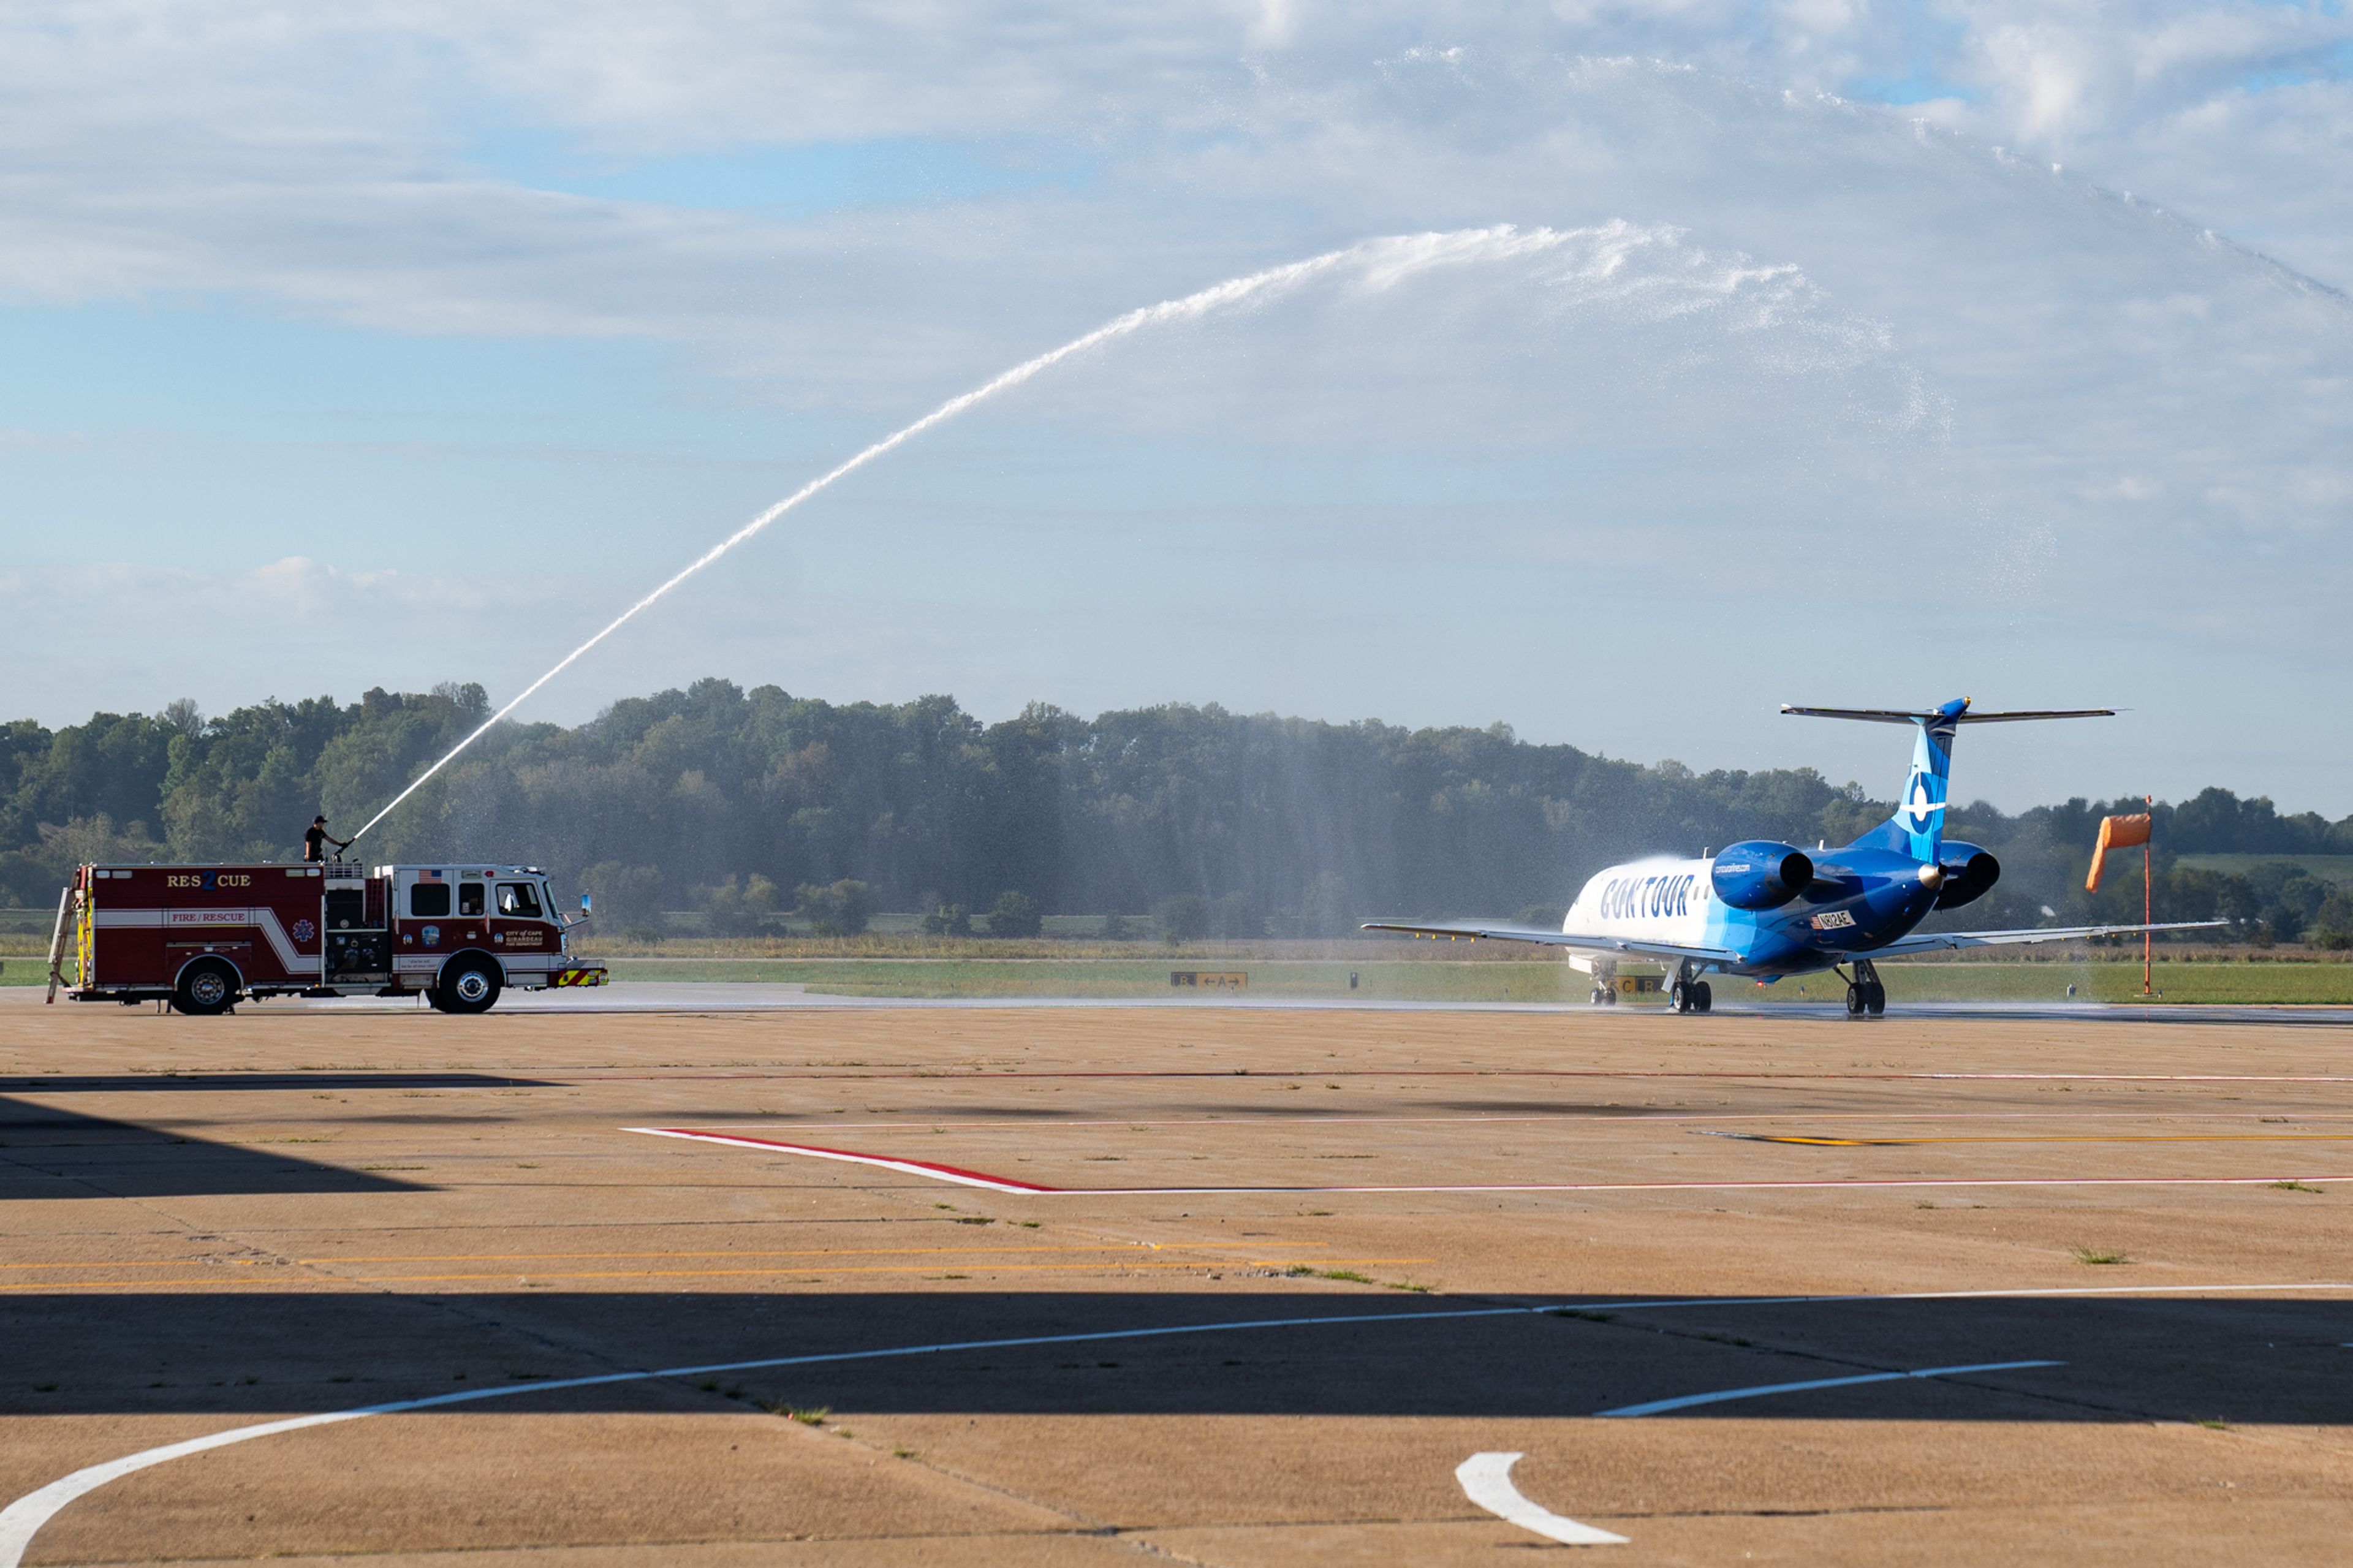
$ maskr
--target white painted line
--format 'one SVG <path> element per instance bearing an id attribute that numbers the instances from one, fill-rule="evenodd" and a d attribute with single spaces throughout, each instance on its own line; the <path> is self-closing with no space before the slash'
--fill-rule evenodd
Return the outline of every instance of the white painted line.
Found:
<path id="1" fill-rule="evenodd" d="M 2059 1366 L 2065 1363 L 2045 1360 L 2031 1360 L 1992 1363 L 1981 1363 L 1844 1376 L 1722 1390 L 1634 1405 L 1597 1413 L 1603 1417 L 1639 1417 L 1701 1405 L 1799 1392 L 1915 1379 L 1934 1378 L 1968 1373 Z"/>
<path id="2" fill-rule="evenodd" d="M 1521 1495 L 1510 1478 L 1511 1468 L 1523 1455 L 1517 1452 L 1483 1452 L 1472 1455 L 1454 1472 L 1469 1500 L 1517 1526 L 1564 1543 L 1574 1545 L 1629 1544 L 1627 1538 L 1549 1511 Z"/>
<path id="3" fill-rule="evenodd" d="M 1251 1131 L 1262 1128 L 1411 1124 L 1599 1122 L 1641 1125 L 1656 1122 L 1762 1121 L 1819 1122 L 1862 1121 L 1890 1124 L 1985 1121 L 2052 1120 L 2073 1121 L 2183 1120 L 2179 1113 L 2087 1110 L 1959 1112 L 1896 1114 L 1882 1111 L 1793 1114 L 1786 1111 L 1751 1113 L 1565 1110 L 1537 1114 L 1409 1116 L 1253 1112 L 1197 1118 L 990 1119 L 966 1121 L 908 1120 L 860 1122 L 774 1119 L 748 1123 L 712 1123 L 710 1130 L 822 1133 L 845 1130 L 1018 1129 L 1028 1131 L 1134 1127 L 1199 1126 Z M 2227 1121 L 2263 1119 L 2261 1110 L 2231 1113 L 2201 1112 L 2196 1120 Z M 2352 1121 L 2346 1113 L 2298 1112 L 2297 1123 Z"/>
<path id="4" fill-rule="evenodd" d="M 1105 1188 L 1062 1188 L 933 1163 L 685 1128 L 625 1127 L 623 1131 L 742 1147 L 877 1167 L 927 1178 L 1015 1194 L 1092 1197 L 1317 1194 L 1407 1194 L 1620 1192 L 1693 1192 L 2144 1186 L 2269 1186 L 2289 1180 L 2308 1183 L 2353 1183 L 2353 1176 L 2305 1173 L 2235 1177 L 1906 1178 L 1859 1180 L 1823 1178 L 1694 1183 L 1455 1184 L 1439 1184 L 1200 1186 Z"/>
<path id="5" fill-rule="evenodd" d="M 1042 1195 L 1089 1197 L 1251 1195 L 1611 1193 L 1687 1193 L 1912 1189 L 1980 1189 L 2109 1187 L 2273 1186 L 2285 1181 L 2353 1183 L 2353 1175 L 2266 1175 L 2224 1178 L 2189 1177 L 2031 1178 L 1751 1181 L 1714 1183 L 1516 1184 L 1296 1186 L 1217 1186 L 1073 1189 L 1030 1187 L 1017 1189 Z"/>

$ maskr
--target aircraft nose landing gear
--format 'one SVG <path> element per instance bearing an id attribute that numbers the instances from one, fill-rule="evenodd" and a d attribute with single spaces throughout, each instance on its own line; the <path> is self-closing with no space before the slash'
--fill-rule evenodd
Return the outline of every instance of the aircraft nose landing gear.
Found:
<path id="1" fill-rule="evenodd" d="M 1850 1017 L 1870 1016 L 1876 1017 L 1883 1016 L 1886 1006 L 1886 993 L 1873 964 L 1868 960 L 1856 960 L 1853 964 L 1854 975 L 1849 982 L 1845 998 L 1846 1011 Z"/>

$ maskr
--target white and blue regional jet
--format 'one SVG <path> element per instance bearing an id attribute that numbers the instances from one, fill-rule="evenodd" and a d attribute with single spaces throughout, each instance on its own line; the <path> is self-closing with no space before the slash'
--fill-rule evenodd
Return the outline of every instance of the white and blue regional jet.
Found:
<path id="1" fill-rule="evenodd" d="M 1543 943 L 1570 949 L 1570 963 L 1595 977 L 1594 1003 L 1615 1003 L 1615 969 L 1621 957 L 1662 961 L 1672 968 L 1670 1000 L 1677 1012 L 1707 1012 L 1713 1003 L 1707 971 L 1773 981 L 1829 969 L 1846 980 L 1849 1015 L 1883 1014 L 1887 997 L 1873 960 L 1902 954 L 2222 925 L 2224 921 L 1916 934 L 1915 929 L 1932 910 L 1966 905 L 1993 888 L 2000 873 L 1996 858 L 1978 846 L 1943 837 L 1951 746 L 1961 724 L 2115 716 L 2112 710 L 1971 712 L 1966 697 L 1926 711 L 1782 707 L 1783 714 L 1917 726 L 1911 767 L 1894 817 L 1845 847 L 1808 851 L 1775 840 L 1738 842 L 1711 858 L 1641 860 L 1609 868 L 1588 880 L 1557 931 L 1500 924 L 1371 922 L 1363 929 L 1456 940 L 1493 939 Z"/>

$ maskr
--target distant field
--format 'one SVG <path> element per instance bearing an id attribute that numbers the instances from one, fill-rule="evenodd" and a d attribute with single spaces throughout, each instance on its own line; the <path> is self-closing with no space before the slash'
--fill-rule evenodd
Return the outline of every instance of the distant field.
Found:
<path id="1" fill-rule="evenodd" d="M 1171 969 L 1213 967 L 1201 962 L 913 960 L 756 961 L 617 959 L 609 962 L 617 981 L 732 981 L 804 984 L 818 994 L 879 997 L 1162 997 L 1209 994 L 1171 987 Z M 1578 1002 L 1587 997 L 1588 981 L 1566 964 L 1411 962 L 1338 963 L 1229 959 L 1223 966 L 1248 974 L 1247 994 L 1257 996 L 1451 1002 Z M 2080 1000 L 2121 1001 L 2140 995 L 2140 964 L 2105 960 L 2081 963 L 1891 962 L 1881 967 L 1894 1000 L 2063 1001 L 2072 983 Z M 2178 1003 L 2353 1005 L 2353 963 L 2248 963 L 2236 961 L 2159 963 L 2155 981 L 2165 1001 Z M 1767 987 L 1718 977 L 1712 982 L 1721 996 L 1767 1002 L 1818 1001 L 1843 994 L 1835 976 L 1822 975 Z"/>
<path id="2" fill-rule="evenodd" d="M 2309 875 L 2343 886 L 2353 887 L 2353 856 L 2215 853 L 2180 856 L 2176 862 L 2179 866 L 2231 874 L 2242 874 L 2258 865 L 2282 863 L 2292 864 Z"/>
<path id="3" fill-rule="evenodd" d="M 1590 982 L 1564 964 L 1403 962 L 1251 961 L 1230 957 L 1156 960 L 934 960 L 920 959 L 767 961 L 617 959 L 608 962 L 617 980 L 740 981 L 807 984 L 812 991 L 842 995 L 924 997 L 1039 996 L 1100 998 L 1204 994 L 1171 987 L 1171 971 L 1247 973 L 1249 994 L 1261 995 L 1448 1001 L 1557 1001 L 1584 997 Z"/>

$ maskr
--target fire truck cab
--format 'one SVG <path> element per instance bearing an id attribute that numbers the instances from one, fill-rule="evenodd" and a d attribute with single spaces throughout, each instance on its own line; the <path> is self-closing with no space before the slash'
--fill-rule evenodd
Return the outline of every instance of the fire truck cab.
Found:
<path id="1" fill-rule="evenodd" d="M 376 866 L 331 862 L 226 866 L 84 865 L 62 894 L 50 954 L 49 999 L 122 1002 L 164 1001 L 185 1015 L 216 1016 L 246 997 L 421 996 L 437 1010 L 452 1013 L 487 1012 L 504 990 L 601 984 L 606 969 L 574 959 L 568 942 L 588 921 L 586 899 L 574 916 L 557 909 L 545 872 L 533 867 L 491 865 Z"/>

